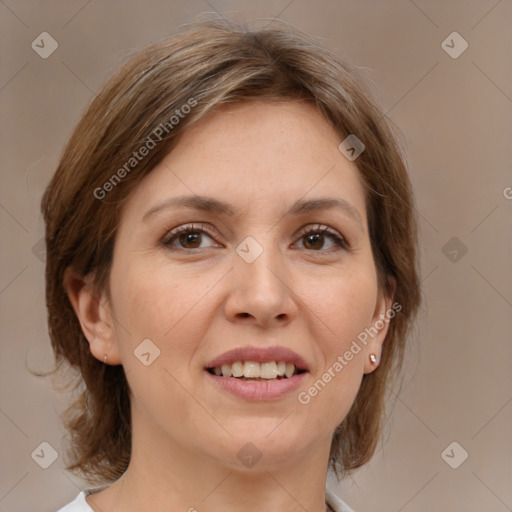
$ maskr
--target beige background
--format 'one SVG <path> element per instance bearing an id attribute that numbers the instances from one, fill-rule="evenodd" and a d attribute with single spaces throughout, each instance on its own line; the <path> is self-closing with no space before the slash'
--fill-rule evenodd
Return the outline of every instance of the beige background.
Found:
<path id="1" fill-rule="evenodd" d="M 42 441 L 50 443 L 61 455 L 63 431 L 57 417 L 67 398 L 54 392 L 49 379 L 36 379 L 25 370 L 25 361 L 48 370 L 52 362 L 45 320 L 43 263 L 37 244 L 43 234 L 38 202 L 70 131 L 94 93 L 129 52 L 172 32 L 201 13 L 218 11 L 232 20 L 279 17 L 322 39 L 326 45 L 354 64 L 365 69 L 386 111 L 402 130 L 421 220 L 422 272 L 425 302 L 410 346 L 408 370 L 402 392 L 390 410 L 386 441 L 370 464 L 339 486 L 331 479 L 328 485 L 359 512 L 479 511 L 498 512 L 512 511 L 512 326 L 511 247 L 512 177 L 511 168 L 512 98 L 511 47 L 512 1 L 345 1 L 265 0 L 259 3 L 226 1 L 44 1 L 5 0 L 0 5 L 2 43 L 0 90 L 2 181 L 0 196 L 0 228 L 1 244 L 0 299 L 1 308 L 0 429 L 1 435 L 0 512 L 53 511 L 72 499 L 83 485 L 63 470 L 62 456 L 45 471 L 30 456 Z M 40 57 L 30 45 L 45 30 L 58 42 L 58 48 L 47 60 Z M 470 454 L 467 460 L 454 470 L 440 456 L 454 440 Z M 454 60 L 440 45 L 455 30 L 470 44 L 467 50 Z M 458 462 L 462 452 L 457 446 L 448 460 Z M 462 258 L 462 243 L 468 250 Z"/>

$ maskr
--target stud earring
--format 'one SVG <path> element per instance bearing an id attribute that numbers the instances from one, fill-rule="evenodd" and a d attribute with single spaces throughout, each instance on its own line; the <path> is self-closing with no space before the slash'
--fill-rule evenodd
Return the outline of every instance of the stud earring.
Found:
<path id="1" fill-rule="evenodd" d="M 104 355 L 104 361 L 103 359 L 104 364 L 106 364 L 107 358 L 107 354 Z"/>
<path id="2" fill-rule="evenodd" d="M 376 364 L 377 363 L 377 359 L 375 355 L 370 353 L 369 358 L 372 364 Z"/>

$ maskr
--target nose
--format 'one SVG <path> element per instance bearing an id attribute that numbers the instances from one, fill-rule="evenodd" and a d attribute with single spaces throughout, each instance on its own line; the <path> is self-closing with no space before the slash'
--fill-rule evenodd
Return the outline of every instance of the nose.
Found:
<path id="1" fill-rule="evenodd" d="M 297 297 L 292 289 L 291 269 L 287 267 L 283 256 L 279 254 L 277 250 L 269 248 L 268 243 L 262 253 L 253 261 L 249 262 L 237 253 L 234 256 L 233 268 L 229 273 L 228 296 L 225 303 L 225 315 L 231 322 L 244 322 L 263 328 L 268 328 L 287 325 L 298 315 Z"/>

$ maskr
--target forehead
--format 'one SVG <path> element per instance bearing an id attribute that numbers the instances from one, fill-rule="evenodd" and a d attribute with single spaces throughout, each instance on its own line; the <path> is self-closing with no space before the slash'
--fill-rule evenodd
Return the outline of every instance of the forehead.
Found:
<path id="1" fill-rule="evenodd" d="M 140 211 L 177 196 L 190 195 L 214 197 L 233 206 L 233 210 L 240 216 L 258 211 L 278 214 L 285 206 L 289 208 L 300 199 L 328 197 L 336 197 L 351 204 L 359 213 L 365 224 L 365 194 L 357 166 L 343 156 L 338 147 L 342 139 L 316 108 L 303 102 L 291 101 L 284 103 L 252 101 L 223 106 L 196 122 L 184 132 L 175 148 L 150 173 L 139 185 L 128 207 Z"/>

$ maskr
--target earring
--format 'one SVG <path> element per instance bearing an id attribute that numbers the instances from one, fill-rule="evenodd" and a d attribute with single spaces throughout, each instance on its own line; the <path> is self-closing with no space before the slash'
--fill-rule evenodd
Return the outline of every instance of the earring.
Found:
<path id="1" fill-rule="evenodd" d="M 107 354 L 104 355 L 104 361 L 103 359 L 104 364 L 106 364 L 107 358 Z"/>
<path id="2" fill-rule="evenodd" d="M 376 364 L 377 363 L 377 359 L 375 355 L 370 353 L 369 358 L 372 364 Z"/>

